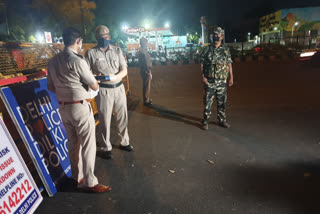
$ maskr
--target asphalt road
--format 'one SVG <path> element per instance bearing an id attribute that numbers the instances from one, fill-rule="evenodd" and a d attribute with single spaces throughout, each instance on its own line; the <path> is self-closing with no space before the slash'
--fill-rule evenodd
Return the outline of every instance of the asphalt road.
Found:
<path id="1" fill-rule="evenodd" d="M 104 194 L 93 194 L 74 192 L 60 192 L 51 198 L 46 197 L 36 213 L 62 213 L 143 214 L 214 214 L 218 213 L 271 214 L 286 213 L 290 214 L 319 213 L 320 181 L 320 134 L 319 130 L 320 112 L 320 69 L 305 66 L 292 62 L 255 63 L 257 62 L 234 64 L 235 86 L 228 88 L 228 106 L 227 110 L 228 122 L 232 125 L 229 130 L 216 125 L 215 103 L 213 107 L 213 116 L 208 131 L 201 130 L 203 86 L 201 82 L 199 65 L 155 66 L 153 70 L 152 97 L 154 106 L 149 108 L 143 106 L 141 100 L 141 82 L 138 69 L 129 67 L 129 74 L 131 93 L 128 98 L 130 143 L 135 147 L 135 152 L 131 153 L 121 151 L 115 146 L 113 160 L 103 160 L 98 156 L 96 162 L 96 174 L 100 182 L 112 186 L 112 191 Z"/>

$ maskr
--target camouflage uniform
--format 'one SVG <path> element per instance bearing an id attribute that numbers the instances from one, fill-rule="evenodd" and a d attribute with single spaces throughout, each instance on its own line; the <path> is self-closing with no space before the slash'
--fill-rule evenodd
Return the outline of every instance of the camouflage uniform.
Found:
<path id="1" fill-rule="evenodd" d="M 205 84 L 204 107 L 204 119 L 203 124 L 208 124 L 211 114 L 211 108 L 213 101 L 215 95 L 217 98 L 217 117 L 220 123 L 226 122 L 226 114 L 225 114 L 227 95 L 227 79 L 229 75 L 229 66 L 232 62 L 230 50 L 221 45 L 217 49 L 213 43 L 209 45 L 204 47 L 201 52 L 200 60 L 203 65 L 203 73 L 205 77 L 208 81 L 208 84 Z"/>

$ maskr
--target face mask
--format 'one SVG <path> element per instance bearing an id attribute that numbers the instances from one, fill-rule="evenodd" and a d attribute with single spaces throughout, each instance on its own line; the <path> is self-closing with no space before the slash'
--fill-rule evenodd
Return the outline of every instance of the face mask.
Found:
<path id="1" fill-rule="evenodd" d="M 110 40 L 108 40 L 105 38 L 101 38 L 99 39 L 98 40 L 98 46 L 104 48 L 108 47 L 110 43 Z"/>
<path id="2" fill-rule="evenodd" d="M 210 37 L 211 42 L 218 42 L 220 39 L 221 38 L 217 36 L 217 37 L 213 34 L 211 34 Z"/>
<path id="3" fill-rule="evenodd" d="M 80 53 L 82 50 L 82 39 L 79 43 L 78 49 L 78 53 Z"/>

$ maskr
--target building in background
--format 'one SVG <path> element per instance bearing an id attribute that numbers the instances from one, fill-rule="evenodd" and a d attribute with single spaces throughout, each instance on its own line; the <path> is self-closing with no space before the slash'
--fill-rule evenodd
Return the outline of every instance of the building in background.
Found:
<path id="1" fill-rule="evenodd" d="M 278 43 L 283 44 L 298 43 L 304 45 L 315 46 L 319 46 L 320 38 L 320 7 L 308 7 L 306 8 L 299 8 L 283 9 L 267 15 L 260 18 L 259 34 L 261 43 Z"/>
<path id="2" fill-rule="evenodd" d="M 177 48 L 186 47 L 187 43 L 187 36 L 174 36 L 169 27 L 165 28 L 159 28 L 147 29 L 143 27 L 140 27 L 136 28 L 128 28 L 123 30 L 123 32 L 129 36 L 127 43 L 127 51 L 129 52 L 133 52 L 137 51 L 140 47 L 139 42 L 140 38 L 144 37 L 144 38 L 148 39 L 148 48 L 154 51 L 160 50 L 165 48 L 169 49 L 173 48 Z"/>

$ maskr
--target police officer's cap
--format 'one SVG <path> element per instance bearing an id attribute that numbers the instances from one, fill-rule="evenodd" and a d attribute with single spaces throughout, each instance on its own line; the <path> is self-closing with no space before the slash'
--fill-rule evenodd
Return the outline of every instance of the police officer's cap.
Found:
<path id="1" fill-rule="evenodd" d="M 109 34 L 109 30 L 108 27 L 107 27 L 103 25 L 98 25 L 100 26 L 97 26 L 95 30 L 95 34 L 96 38 L 100 37 L 104 35 Z"/>
<path id="2" fill-rule="evenodd" d="M 149 41 L 145 38 L 143 36 L 140 40 L 140 45 L 145 44 Z"/>

